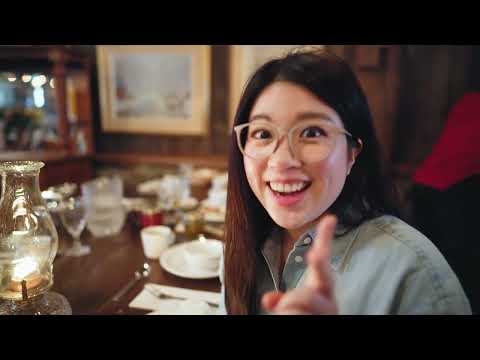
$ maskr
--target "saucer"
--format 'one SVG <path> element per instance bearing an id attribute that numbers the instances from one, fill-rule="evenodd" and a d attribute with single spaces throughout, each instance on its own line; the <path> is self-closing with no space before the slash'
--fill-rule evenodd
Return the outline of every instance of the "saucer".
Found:
<path id="1" fill-rule="evenodd" d="M 219 277 L 219 271 L 218 269 L 214 271 L 200 268 L 196 268 L 188 264 L 185 258 L 185 248 L 189 246 L 190 243 L 184 243 L 170 247 L 164 251 L 159 260 L 163 269 L 172 274 L 183 278 L 194 279 L 209 279 Z"/>

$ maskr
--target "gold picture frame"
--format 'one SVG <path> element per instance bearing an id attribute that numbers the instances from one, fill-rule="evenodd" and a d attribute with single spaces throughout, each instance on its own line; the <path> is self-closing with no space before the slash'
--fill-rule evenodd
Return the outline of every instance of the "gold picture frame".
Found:
<path id="1" fill-rule="evenodd" d="M 238 104 L 244 88 L 249 78 L 259 66 L 271 59 L 285 55 L 290 51 L 296 48 L 305 47 L 314 47 L 317 49 L 325 49 L 325 45 L 230 45 L 230 85 L 229 118 L 230 129 L 233 125 L 234 119 Z"/>
<path id="2" fill-rule="evenodd" d="M 102 131 L 114 133 L 129 133 L 204 136 L 208 135 L 209 130 L 211 79 L 211 47 L 206 45 L 118 45 L 108 46 L 98 45 L 97 51 Z"/>

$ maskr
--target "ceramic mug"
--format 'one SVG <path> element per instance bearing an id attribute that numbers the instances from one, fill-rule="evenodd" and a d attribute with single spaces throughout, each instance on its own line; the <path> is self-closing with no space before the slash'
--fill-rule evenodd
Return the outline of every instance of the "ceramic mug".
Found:
<path id="1" fill-rule="evenodd" d="M 150 226 L 141 230 L 141 236 L 142 244 L 145 256 L 149 259 L 157 259 L 161 256 L 162 252 L 170 246 L 175 242 L 175 234 L 169 227 L 165 226 Z"/>

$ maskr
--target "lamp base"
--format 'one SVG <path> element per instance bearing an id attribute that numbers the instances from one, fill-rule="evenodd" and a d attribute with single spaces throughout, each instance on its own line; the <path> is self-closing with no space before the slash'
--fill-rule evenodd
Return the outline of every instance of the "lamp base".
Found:
<path id="1" fill-rule="evenodd" d="M 24 301 L 17 301 L 7 300 L 0 304 L 0 315 L 72 315 L 72 309 L 67 299 L 63 295 L 53 292 L 48 292 L 46 293 Z"/>

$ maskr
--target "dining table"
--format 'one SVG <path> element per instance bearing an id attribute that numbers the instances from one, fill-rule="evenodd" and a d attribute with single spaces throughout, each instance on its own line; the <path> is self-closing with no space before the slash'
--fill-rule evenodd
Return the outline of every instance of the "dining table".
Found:
<path id="1" fill-rule="evenodd" d="M 150 283 L 188 289 L 219 292 L 221 286 L 219 278 L 201 279 L 183 278 L 172 274 L 163 269 L 158 259 L 150 260 L 145 257 L 142 245 L 139 225 L 128 219 L 119 235 L 100 238 L 96 238 L 86 230 L 82 235 L 82 242 L 91 246 L 90 254 L 79 257 L 63 256 L 60 250 L 53 264 L 54 281 L 51 291 L 59 293 L 66 297 L 72 308 L 72 315 L 144 315 L 152 311 L 129 308 L 129 304 L 143 289 L 145 284 Z M 133 278 L 136 271 L 141 268 L 144 263 L 148 263 L 151 270 L 148 276 L 137 281 L 135 285 L 117 301 L 112 298 Z M 66 231 L 59 227 L 59 250 L 70 245 L 72 240 Z M 195 240 L 182 234 L 177 234 L 175 244 Z"/>

